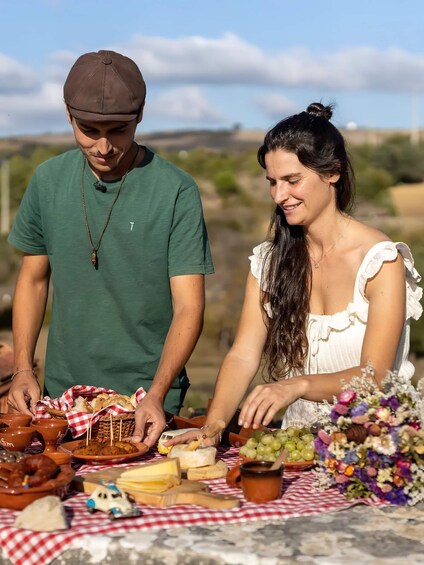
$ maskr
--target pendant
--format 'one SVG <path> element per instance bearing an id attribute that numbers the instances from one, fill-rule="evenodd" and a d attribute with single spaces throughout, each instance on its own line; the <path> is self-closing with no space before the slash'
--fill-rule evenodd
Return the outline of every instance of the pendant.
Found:
<path id="1" fill-rule="evenodd" d="M 91 254 L 91 261 L 95 269 L 97 269 L 98 265 L 97 252 L 96 250 L 93 250 Z"/>
<path id="2" fill-rule="evenodd" d="M 317 268 L 315 269 L 319 268 L 319 266 L 320 262 L 316 263 L 314 263 L 314 268 Z"/>

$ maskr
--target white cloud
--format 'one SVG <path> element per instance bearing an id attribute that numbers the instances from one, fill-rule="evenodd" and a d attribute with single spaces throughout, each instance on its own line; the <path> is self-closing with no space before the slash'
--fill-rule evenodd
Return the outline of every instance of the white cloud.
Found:
<path id="1" fill-rule="evenodd" d="M 368 46 L 343 49 L 336 53 L 329 54 L 310 51 L 304 48 L 293 48 L 277 53 L 267 53 L 229 32 L 220 38 L 212 39 L 195 36 L 172 39 L 156 37 L 135 36 L 122 50 L 137 61 L 148 82 L 157 83 L 194 83 L 232 85 L 273 85 L 343 89 L 355 89 L 407 91 L 424 89 L 424 56 L 412 54 L 396 48 L 381 50 Z"/>
<path id="2" fill-rule="evenodd" d="M 150 103 L 147 100 L 148 111 L 149 115 L 176 120 L 195 122 L 206 122 L 212 124 L 223 123 L 225 119 L 222 113 L 215 109 L 203 94 L 200 88 L 193 86 L 188 86 L 169 90 L 158 96 Z"/>
<path id="3" fill-rule="evenodd" d="M 12 96 L 8 96 L 0 95 L 0 129 L 9 130 L 13 128 L 21 131 L 32 130 L 35 125 L 39 131 L 49 131 L 52 123 L 62 124 L 62 129 L 66 122 L 65 107 L 63 101 L 62 87 L 57 84 L 51 83 L 47 83 L 37 92 L 29 95 L 21 94 L 16 94 Z"/>
<path id="4" fill-rule="evenodd" d="M 264 94 L 255 98 L 256 103 L 266 116 L 272 119 L 281 119 L 285 116 L 299 112 L 303 110 L 298 104 L 286 97 L 278 94 Z"/>
<path id="5" fill-rule="evenodd" d="M 368 46 L 345 48 L 337 52 L 325 53 L 298 47 L 270 53 L 230 32 L 219 37 L 211 38 L 192 36 L 173 38 L 151 37 L 136 35 L 125 44 L 106 46 L 111 49 L 127 54 L 139 64 L 147 82 L 149 114 L 176 120 L 209 124 L 225 123 L 229 120 L 214 106 L 211 91 L 208 100 L 199 86 L 212 86 L 221 98 L 226 95 L 225 87 L 260 87 L 265 95 L 255 101 L 265 114 L 273 118 L 299 109 L 290 106 L 290 101 L 281 96 L 267 95 L 267 89 L 291 87 L 315 89 L 321 92 L 356 92 L 401 93 L 424 92 L 424 55 L 411 53 L 397 48 L 383 50 Z M 67 51 L 58 51 L 51 54 L 46 66 L 34 70 L 7 56 L 0 53 L 0 135 L 17 131 L 38 131 L 67 125 L 62 113 L 62 96 L 63 83 L 72 64 L 80 54 Z M 150 87 L 156 87 L 158 94 L 154 101 L 149 97 Z M 233 115 L 232 121 L 242 119 Z"/>
<path id="6" fill-rule="evenodd" d="M 37 77 L 33 71 L 11 58 L 1 53 L 0 54 L 0 95 L 4 94 L 26 92 L 30 92 L 34 90 L 39 86 Z"/>

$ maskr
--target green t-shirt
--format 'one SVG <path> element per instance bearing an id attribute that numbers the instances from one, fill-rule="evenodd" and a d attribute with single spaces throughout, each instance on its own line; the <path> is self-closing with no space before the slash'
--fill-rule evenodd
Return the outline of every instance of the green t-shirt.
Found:
<path id="1" fill-rule="evenodd" d="M 140 385 L 148 389 L 155 374 L 172 317 L 172 301 L 169 278 L 180 275 L 213 273 L 213 268 L 198 188 L 190 176 L 146 148 L 144 161 L 127 175 L 102 240 L 98 255 L 98 269 L 93 268 L 81 194 L 83 155 L 79 149 L 74 149 L 47 161 L 38 167 L 22 200 L 9 240 L 12 245 L 26 253 L 49 256 L 53 292 L 52 311 L 45 367 L 46 394 L 57 398 L 69 387 L 80 384 L 108 387 L 125 394 L 132 394 Z M 84 176 L 84 189 L 88 221 L 94 245 L 97 243 L 121 181 L 103 183 L 107 188 L 105 193 L 94 188 L 96 179 L 87 165 Z M 164 407 L 175 413 L 188 386 L 188 380 L 184 369 L 173 384 Z"/>

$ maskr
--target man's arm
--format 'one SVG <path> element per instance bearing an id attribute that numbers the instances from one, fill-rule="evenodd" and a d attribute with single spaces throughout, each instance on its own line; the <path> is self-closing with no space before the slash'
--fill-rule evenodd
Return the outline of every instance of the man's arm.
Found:
<path id="1" fill-rule="evenodd" d="M 31 411 L 40 397 L 40 388 L 37 380 L 30 370 L 33 368 L 35 348 L 43 321 L 47 302 L 50 274 L 48 255 L 34 255 L 24 254 L 21 267 L 16 286 L 13 304 L 13 330 L 14 352 L 14 373 L 18 373 L 13 380 L 8 397 L 9 404 L 20 412 L 31 413 L 27 406 L 28 399 Z"/>
<path id="2" fill-rule="evenodd" d="M 158 368 L 152 384 L 146 396 L 140 404 L 136 411 L 136 426 L 134 434 L 134 439 L 145 442 L 148 446 L 153 446 L 166 424 L 163 407 L 165 397 L 175 378 L 180 372 L 190 357 L 202 330 L 205 303 L 204 276 L 196 273 L 196 275 L 183 275 L 172 277 L 170 282 L 173 305 L 173 318 L 164 345 Z"/>

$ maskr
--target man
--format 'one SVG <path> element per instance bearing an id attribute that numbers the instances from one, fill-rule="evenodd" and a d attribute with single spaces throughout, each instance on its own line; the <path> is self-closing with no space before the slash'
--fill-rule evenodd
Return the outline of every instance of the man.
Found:
<path id="1" fill-rule="evenodd" d="M 112 51 L 83 54 L 71 68 L 64 86 L 64 101 L 78 147 L 47 161 L 38 167 L 25 194 L 8 241 L 25 253 L 14 296 L 13 321 L 15 360 L 14 377 L 9 396 L 9 404 L 23 412 L 30 412 L 40 397 L 40 390 L 32 371 L 34 350 L 45 312 L 50 278 L 54 289 L 45 370 L 45 394 L 56 398 L 75 383 L 107 387 L 129 395 L 142 385 L 149 392 L 137 408 L 135 437 L 152 446 L 165 426 L 164 408 L 175 413 L 179 411 L 189 384 L 184 367 L 192 352 L 202 329 L 204 306 L 204 276 L 213 270 L 198 188 L 191 177 L 134 140 L 136 129 L 142 119 L 145 97 L 145 83 L 138 67 L 132 60 Z"/>

